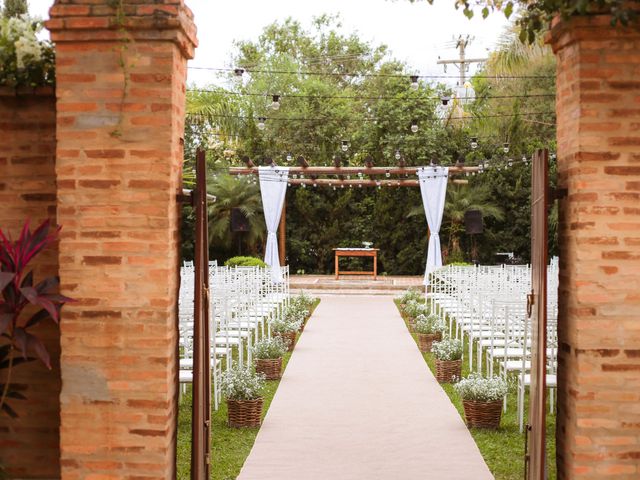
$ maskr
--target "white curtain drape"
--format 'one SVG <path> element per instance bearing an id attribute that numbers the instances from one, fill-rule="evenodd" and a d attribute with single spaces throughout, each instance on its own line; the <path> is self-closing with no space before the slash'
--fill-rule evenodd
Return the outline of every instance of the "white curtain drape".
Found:
<path id="1" fill-rule="evenodd" d="M 283 279 L 279 261 L 277 230 L 281 216 L 286 194 L 289 171 L 289 167 L 267 166 L 261 166 L 259 169 L 259 180 L 265 220 L 268 233 L 264 261 L 271 269 L 271 278 L 274 283 L 280 283 Z"/>
<path id="2" fill-rule="evenodd" d="M 424 208 L 430 232 L 428 246 L 427 259 L 424 280 L 424 284 L 429 286 L 429 274 L 438 268 L 442 266 L 442 258 L 439 234 L 444 210 L 447 184 L 448 180 L 448 167 L 422 167 L 417 170 Z"/>

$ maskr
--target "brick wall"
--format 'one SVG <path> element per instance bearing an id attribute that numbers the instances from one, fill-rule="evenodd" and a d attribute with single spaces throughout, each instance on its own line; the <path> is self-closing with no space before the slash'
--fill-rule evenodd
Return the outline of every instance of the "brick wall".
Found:
<path id="1" fill-rule="evenodd" d="M 55 98 L 52 90 L 43 89 L 35 93 L 31 92 L 19 95 L 13 90 L 0 90 L 0 200 L 0 228 L 16 239 L 26 219 L 30 219 L 33 228 L 46 219 L 56 220 L 55 149 Z M 54 478 L 59 476 L 59 405 L 60 377 L 59 360 L 60 352 L 59 329 L 50 320 L 32 331 L 43 339 L 52 357 L 52 372 L 38 362 L 20 365 L 13 370 L 12 381 L 26 386 L 27 401 L 10 401 L 11 405 L 20 416 L 14 420 L 0 413 L 0 464 L 6 467 L 11 478 Z M 36 282 L 45 276 L 58 275 L 57 246 L 52 246 L 33 261 Z M 7 370 L 0 370 L 3 376 Z"/>
<path id="2" fill-rule="evenodd" d="M 559 478 L 601 479 L 605 478 L 640 479 L 640 29 L 611 28 L 609 17 L 602 16 L 555 23 L 549 38 L 558 59 L 557 93 L 559 185 L 568 188 L 568 196 L 560 202 L 561 222 L 559 353 L 559 395 L 557 441 Z"/>
<path id="3" fill-rule="evenodd" d="M 63 292 L 80 301 L 63 312 L 62 328 L 61 457 L 62 479 L 121 479 L 174 478 L 175 472 L 176 391 L 178 224 L 177 193 L 181 191 L 182 141 L 185 94 L 186 58 L 192 56 L 195 40 L 191 13 L 180 0 L 123 2 L 125 15 L 118 22 L 110 1 L 79 0 L 71 4 L 59 1 L 52 8 L 48 26 L 56 43 L 58 144 L 57 148 L 58 216 L 66 231 L 60 242 L 60 270 Z"/>

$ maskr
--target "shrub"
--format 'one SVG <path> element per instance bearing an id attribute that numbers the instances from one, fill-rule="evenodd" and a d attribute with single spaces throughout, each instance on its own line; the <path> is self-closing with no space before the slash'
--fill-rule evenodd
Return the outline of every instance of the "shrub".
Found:
<path id="1" fill-rule="evenodd" d="M 27 270 L 28 265 L 40 252 L 57 239 L 58 229 L 52 229 L 48 219 L 31 233 L 28 222 L 26 222 L 17 240 L 13 241 L 0 229 L 0 338 L 6 339 L 6 343 L 0 345 L 0 370 L 5 370 L 4 383 L 0 383 L 0 412 L 4 412 L 12 417 L 17 417 L 16 411 L 7 403 L 7 399 L 22 400 L 26 398 L 21 392 L 25 386 L 11 383 L 13 369 L 22 363 L 32 360 L 27 354 L 35 354 L 47 368 L 51 369 L 50 356 L 41 340 L 29 330 L 45 321 L 51 320 L 58 325 L 62 305 L 72 300 L 57 293 L 59 282 L 58 277 L 48 277 L 35 284 L 33 271 Z"/>
<path id="2" fill-rule="evenodd" d="M 428 315 L 420 314 L 416 319 L 416 323 L 414 329 L 416 333 L 425 334 L 434 334 L 444 332 L 445 328 L 446 328 L 443 320 L 438 316 L 434 314 Z"/>
<path id="3" fill-rule="evenodd" d="M 235 400 L 253 400 L 261 396 L 261 391 L 265 383 L 265 375 L 256 373 L 252 368 L 235 366 L 222 374 L 220 385 L 222 394 L 226 399 Z"/>
<path id="4" fill-rule="evenodd" d="M 55 84 L 55 59 L 53 45 L 48 41 L 39 41 L 36 36 L 43 26 L 42 21 L 31 17 L 26 13 L 17 17 L 0 19 L 0 86 L 15 87 L 34 87 L 51 85 Z"/>
<path id="5" fill-rule="evenodd" d="M 238 256 L 228 259 L 224 264 L 225 266 L 230 267 L 267 267 L 266 263 L 262 260 L 258 258 L 254 257 L 244 256 Z"/>
<path id="6" fill-rule="evenodd" d="M 287 347 L 282 339 L 278 337 L 272 338 L 265 338 L 255 343 L 255 344 L 252 348 L 253 355 L 258 359 L 274 359 L 281 358 L 287 350 Z"/>
<path id="7" fill-rule="evenodd" d="M 421 302 L 424 298 L 422 293 L 417 289 L 412 288 L 407 290 L 401 295 L 399 299 L 402 304 L 405 304 L 412 300 L 417 302 Z"/>
<path id="8" fill-rule="evenodd" d="M 496 376 L 489 378 L 485 378 L 481 375 L 477 373 L 470 373 L 468 377 L 458 382 L 454 387 L 460 397 L 464 400 L 482 402 L 491 402 L 499 400 L 507 394 L 508 390 L 508 384 L 504 378 Z"/>
<path id="9" fill-rule="evenodd" d="M 300 329 L 302 322 L 301 320 L 294 320 L 283 315 L 281 318 L 277 318 L 270 321 L 269 323 L 272 331 L 276 333 L 288 333 L 297 331 Z"/>
<path id="10" fill-rule="evenodd" d="M 450 361 L 462 359 L 463 347 L 461 340 L 456 339 L 446 338 L 439 342 L 433 342 L 432 347 L 432 353 L 434 354 L 435 358 L 441 361 Z"/>
<path id="11" fill-rule="evenodd" d="M 294 297 L 290 300 L 290 305 L 294 305 L 300 307 L 310 310 L 316 299 L 310 297 L 303 292 L 301 292 L 298 296 Z"/>
<path id="12" fill-rule="evenodd" d="M 428 306 L 424 303 L 413 300 L 409 300 L 405 305 L 404 310 L 406 314 L 410 317 L 415 319 L 420 315 L 425 315 L 425 316 L 429 314 L 429 310 Z"/>

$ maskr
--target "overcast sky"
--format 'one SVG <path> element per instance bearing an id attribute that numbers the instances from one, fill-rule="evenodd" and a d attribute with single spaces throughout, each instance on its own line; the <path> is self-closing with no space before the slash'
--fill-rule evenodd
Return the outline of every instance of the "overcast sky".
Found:
<path id="1" fill-rule="evenodd" d="M 186 3 L 194 11 L 198 32 L 199 46 L 190 66 L 213 67 L 230 67 L 230 56 L 233 40 L 256 40 L 265 25 L 291 17 L 308 26 L 313 17 L 326 13 L 340 15 L 344 33 L 357 32 L 362 39 L 378 44 L 388 44 L 394 57 L 405 62 L 418 73 L 425 75 L 443 74 L 442 66 L 436 64 L 439 55 L 442 59 L 457 58 L 458 54 L 452 40 L 460 34 L 470 34 L 474 39 L 467 52 L 467 57 L 484 57 L 508 24 L 502 13 L 497 13 L 484 20 L 478 15 L 471 21 L 454 8 L 454 0 L 437 0 L 431 5 L 424 1 L 411 3 L 407 0 L 325 0 L 319 1 L 293 0 L 193 0 Z M 53 0 L 29 0 L 30 12 L 48 19 L 48 9 Z M 212 74 L 205 71 L 190 70 L 188 81 L 203 85 L 213 81 Z M 457 74 L 455 67 L 449 67 L 447 74 Z"/>

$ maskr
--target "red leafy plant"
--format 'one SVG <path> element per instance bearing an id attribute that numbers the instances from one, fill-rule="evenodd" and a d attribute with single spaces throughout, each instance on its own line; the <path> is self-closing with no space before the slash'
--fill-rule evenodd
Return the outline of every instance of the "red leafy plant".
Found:
<path id="1" fill-rule="evenodd" d="M 60 278 L 54 276 L 46 278 L 34 285 L 33 270 L 26 271 L 29 262 L 48 246 L 57 239 L 59 228 L 53 228 L 47 219 L 31 233 L 28 220 L 24 226 L 18 239 L 14 241 L 0 229 L 0 338 L 5 341 L 0 346 L 0 371 L 7 370 L 3 383 L 0 383 L 0 411 L 14 418 L 18 416 L 15 411 L 7 402 L 8 399 L 26 399 L 22 392 L 25 387 L 11 383 L 12 368 L 35 359 L 28 354 L 35 354 L 47 368 L 51 369 L 50 356 L 41 339 L 28 331 L 48 318 L 58 324 L 62 306 L 71 299 L 57 293 Z"/>

